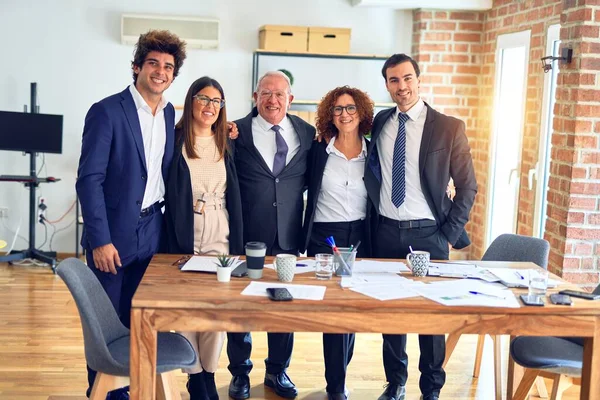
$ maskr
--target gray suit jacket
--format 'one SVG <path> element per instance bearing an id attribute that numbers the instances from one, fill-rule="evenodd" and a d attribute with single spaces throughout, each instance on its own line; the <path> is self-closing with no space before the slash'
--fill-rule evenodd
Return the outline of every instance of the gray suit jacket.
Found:
<path id="1" fill-rule="evenodd" d="M 253 141 L 252 130 L 252 119 L 259 114 L 255 107 L 249 115 L 236 121 L 239 131 L 239 135 L 235 147 L 235 163 L 238 174 L 242 203 L 242 210 L 244 226 L 244 243 L 251 241 L 260 241 L 266 243 L 269 248 L 273 245 L 277 235 L 279 248 L 296 251 L 300 246 L 302 235 L 303 191 L 305 190 L 305 175 L 308 153 L 315 135 L 315 128 L 296 116 L 288 115 L 294 128 L 300 139 L 300 149 L 279 175 L 274 176 L 255 146 Z"/>
<path id="2" fill-rule="evenodd" d="M 454 248 L 460 249 L 465 247 L 471 243 L 464 228 L 468 220 L 477 190 L 477 184 L 469 145 L 465 132 L 465 125 L 462 121 L 438 112 L 425 103 L 427 108 L 427 115 L 423 131 L 419 155 L 420 178 L 422 191 L 439 227 Z M 374 119 L 372 130 L 372 137 L 366 164 L 364 181 L 375 212 L 373 213 L 375 217 L 379 214 L 380 192 L 382 178 L 377 146 L 377 140 L 385 124 L 394 112 L 395 107 L 379 112 Z M 451 201 L 446 194 L 448 182 L 452 176 L 456 190 L 455 198 Z M 372 231 L 375 232 L 377 222 L 376 218 L 372 222 Z"/>

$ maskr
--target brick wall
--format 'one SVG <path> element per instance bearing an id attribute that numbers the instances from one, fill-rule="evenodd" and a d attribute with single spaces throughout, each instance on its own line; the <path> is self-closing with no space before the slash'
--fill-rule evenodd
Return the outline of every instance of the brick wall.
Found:
<path id="1" fill-rule="evenodd" d="M 412 55 L 421 67 L 421 97 L 440 112 L 462 119 L 466 125 L 466 131 L 473 153 L 479 186 L 486 176 L 479 171 L 487 171 L 487 164 L 476 154 L 482 154 L 481 147 L 487 145 L 481 136 L 478 120 L 480 111 L 482 60 L 481 60 L 483 29 L 483 12 L 458 12 L 418 10 L 413 14 L 413 40 Z M 473 248 L 480 249 L 483 243 L 476 238 L 482 237 L 485 218 L 482 198 L 479 193 L 467 228 L 473 242 L 472 246 L 468 248 L 467 253 Z"/>
<path id="2" fill-rule="evenodd" d="M 600 2 L 596 0 L 564 0 L 561 18 L 561 47 L 572 47 L 574 60 L 568 65 L 562 65 L 558 77 L 555 113 L 551 170 L 548 198 L 548 220 L 545 236 L 552 244 L 549 268 L 554 272 L 562 272 L 564 278 L 589 289 L 595 287 L 599 283 L 600 229 L 600 85 L 598 78 L 600 67 Z"/>

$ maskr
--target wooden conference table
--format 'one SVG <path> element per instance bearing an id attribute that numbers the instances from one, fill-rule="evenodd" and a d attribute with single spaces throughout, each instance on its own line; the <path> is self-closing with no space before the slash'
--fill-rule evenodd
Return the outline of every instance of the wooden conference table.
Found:
<path id="1" fill-rule="evenodd" d="M 297 274 L 292 283 L 322 285 L 328 287 L 323 301 L 295 300 L 288 302 L 272 302 L 267 297 L 243 296 L 239 293 L 251 282 L 248 278 L 234 278 L 228 283 L 218 283 L 214 274 L 182 272 L 173 264 L 180 256 L 159 254 L 154 257 L 133 299 L 131 319 L 131 336 L 130 395 L 133 400 L 155 399 L 156 376 L 155 372 L 157 337 L 157 331 L 218 331 L 241 332 L 263 331 L 282 332 L 316 332 L 339 333 L 349 332 L 445 334 L 449 333 L 548 336 L 585 336 L 581 399 L 600 400 L 600 301 L 575 300 L 572 307 L 548 305 L 544 307 L 500 308 L 482 307 L 448 307 L 420 297 L 398 300 L 380 301 L 340 287 L 338 277 L 328 281 L 318 281 L 313 273 Z M 478 261 L 477 265 L 490 267 L 537 268 L 533 263 L 503 263 Z M 265 268 L 261 282 L 277 282 L 276 272 Z M 526 289 L 514 289 L 515 293 L 524 293 Z M 440 278 L 415 278 L 428 281 Z"/>

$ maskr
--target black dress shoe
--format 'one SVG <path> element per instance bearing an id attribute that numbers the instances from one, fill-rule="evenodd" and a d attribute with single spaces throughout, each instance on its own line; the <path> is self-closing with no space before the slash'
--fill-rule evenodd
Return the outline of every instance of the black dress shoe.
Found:
<path id="1" fill-rule="evenodd" d="M 246 399 L 250 397 L 250 383 L 249 376 L 244 374 L 245 375 L 241 375 L 233 376 L 229 386 L 229 396 L 236 400 L 242 400 Z"/>
<path id="2" fill-rule="evenodd" d="M 130 399 L 128 391 L 128 387 L 126 388 L 117 389 L 108 393 L 106 399 L 109 400 L 128 400 Z"/>
<path id="3" fill-rule="evenodd" d="M 397 384 L 388 384 L 382 394 L 377 400 L 405 400 L 406 391 L 404 386 Z"/>
<path id="4" fill-rule="evenodd" d="M 219 398 L 216 386 L 215 380 L 214 373 L 210 373 L 206 371 L 202 371 L 201 373 L 203 376 L 206 389 L 206 393 L 208 397 L 209 400 L 219 400 Z"/>
<path id="5" fill-rule="evenodd" d="M 328 396 L 328 400 L 347 400 L 348 397 L 343 393 L 328 393 L 327 396 Z"/>
<path id="6" fill-rule="evenodd" d="M 296 397 L 298 393 L 296 388 L 293 382 L 289 378 L 285 372 L 282 372 L 278 374 L 270 374 L 266 373 L 264 380 L 264 385 L 274 390 L 277 395 L 284 398 L 288 398 L 292 399 Z"/>
<path id="7" fill-rule="evenodd" d="M 439 394 L 431 394 L 427 395 L 423 395 L 421 396 L 421 400 L 439 400 Z"/>

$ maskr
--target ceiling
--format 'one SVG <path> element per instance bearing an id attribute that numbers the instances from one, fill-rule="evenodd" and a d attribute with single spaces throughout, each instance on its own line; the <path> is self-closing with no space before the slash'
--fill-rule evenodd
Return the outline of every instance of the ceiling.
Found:
<path id="1" fill-rule="evenodd" d="M 405 9 L 409 10 L 416 9 L 429 9 L 452 10 L 487 10 L 492 8 L 493 0 L 349 0 L 352 5 L 358 7 L 386 7 L 394 9 Z"/>

